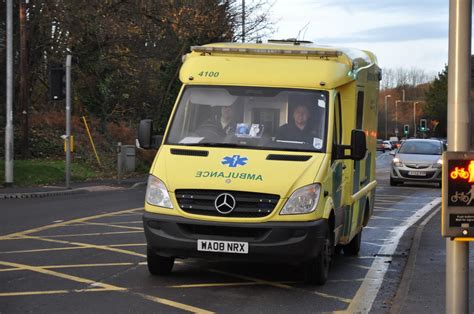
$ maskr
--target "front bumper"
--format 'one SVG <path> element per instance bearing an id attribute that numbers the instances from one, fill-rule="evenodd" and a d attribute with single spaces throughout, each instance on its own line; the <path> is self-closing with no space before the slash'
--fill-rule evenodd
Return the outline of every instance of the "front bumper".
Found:
<path id="1" fill-rule="evenodd" d="M 174 216 L 148 213 L 143 214 L 144 228 L 148 247 L 155 251 L 158 255 L 179 258 L 196 257 L 210 259 L 287 262 L 302 262 L 317 257 L 322 247 L 328 227 L 325 219 L 307 222 L 281 222 L 251 223 L 228 223 L 201 221 Z M 240 254 L 207 252 L 197 251 L 197 239 L 206 240 L 214 240 L 244 242 L 248 242 L 249 246 L 248 254 Z"/>
<path id="2" fill-rule="evenodd" d="M 427 167 L 429 168 L 420 169 L 412 168 L 404 166 L 400 167 L 395 167 L 392 163 L 390 176 L 393 181 L 402 182 L 419 182 L 436 183 L 441 182 L 442 178 L 442 168 Z M 424 173 L 424 176 L 416 175 L 412 175 L 413 172 Z"/>

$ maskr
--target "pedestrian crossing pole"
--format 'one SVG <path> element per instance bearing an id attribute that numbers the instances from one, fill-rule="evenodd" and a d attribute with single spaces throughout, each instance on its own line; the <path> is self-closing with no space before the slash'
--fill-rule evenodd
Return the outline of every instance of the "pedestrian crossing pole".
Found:
<path id="1" fill-rule="evenodd" d="M 13 185 L 14 147 L 13 110 L 13 80 L 14 76 L 13 71 L 13 17 L 12 12 L 13 5 L 12 0 L 7 0 L 6 3 L 6 105 L 5 118 L 6 122 L 5 131 L 5 180 L 4 185 L 8 187 Z"/>
<path id="2" fill-rule="evenodd" d="M 448 150 L 455 152 L 466 152 L 470 151 L 471 136 L 470 132 L 471 128 L 471 99 L 470 95 L 471 81 L 471 16 L 472 0 L 449 0 L 449 47 L 448 72 Z M 446 313 L 468 313 L 469 307 L 469 242 L 463 241 L 456 241 L 456 238 L 446 238 Z M 445 190 L 447 182 L 443 182 L 443 188 Z"/>
<path id="3" fill-rule="evenodd" d="M 66 134 L 65 138 L 66 146 L 66 165 L 65 169 L 66 183 L 66 188 L 70 189 L 71 165 L 71 64 L 72 56 L 67 54 L 66 59 L 66 118 Z"/>

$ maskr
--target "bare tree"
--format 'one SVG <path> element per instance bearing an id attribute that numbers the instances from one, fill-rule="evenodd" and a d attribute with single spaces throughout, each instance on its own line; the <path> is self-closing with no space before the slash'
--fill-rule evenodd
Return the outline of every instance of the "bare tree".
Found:
<path id="1" fill-rule="evenodd" d="M 249 1 L 245 2 L 245 41 L 249 42 L 258 40 L 263 37 L 267 37 L 274 33 L 274 22 L 271 18 L 271 8 L 273 7 L 274 3 L 267 0 L 256 0 L 254 1 Z M 230 8 L 230 17 L 233 25 L 234 32 L 233 41 L 241 41 L 243 36 L 242 27 L 242 4 L 243 4 L 242 0 L 226 0 Z"/>
<path id="2" fill-rule="evenodd" d="M 394 88 L 401 88 L 414 87 L 424 83 L 428 83 L 434 79 L 435 75 L 424 70 L 419 68 L 413 67 L 407 69 L 399 67 L 395 69 L 384 69 L 382 74 L 381 88 L 382 90 Z"/>

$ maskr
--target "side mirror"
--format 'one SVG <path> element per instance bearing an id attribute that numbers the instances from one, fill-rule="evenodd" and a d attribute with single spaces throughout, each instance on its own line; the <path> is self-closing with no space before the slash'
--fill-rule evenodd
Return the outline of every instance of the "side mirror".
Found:
<path id="1" fill-rule="evenodd" d="M 138 134 L 138 144 L 140 148 L 145 149 L 157 149 L 160 147 L 164 137 L 163 135 L 153 135 L 153 120 L 149 119 L 145 119 L 140 121 L 139 125 Z"/>
<path id="2" fill-rule="evenodd" d="M 360 130 L 352 130 L 351 135 L 351 159 L 356 160 L 360 160 L 364 159 L 367 151 L 366 136 L 364 131 Z"/>
<path id="3" fill-rule="evenodd" d="M 366 136 L 364 131 L 354 129 L 351 133 L 351 145 L 335 145 L 334 151 L 335 155 L 335 159 L 347 159 L 360 160 L 364 159 L 367 151 Z M 350 153 L 346 154 L 346 151 L 350 151 Z"/>
<path id="4" fill-rule="evenodd" d="M 153 120 L 149 119 L 145 119 L 140 121 L 139 125 L 138 134 L 138 141 L 141 148 L 146 149 L 150 149 L 152 145 L 153 122 Z"/>

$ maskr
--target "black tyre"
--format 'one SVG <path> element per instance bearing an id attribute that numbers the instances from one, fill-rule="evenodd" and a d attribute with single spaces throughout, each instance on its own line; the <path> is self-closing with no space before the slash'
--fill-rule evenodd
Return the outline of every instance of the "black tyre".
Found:
<path id="1" fill-rule="evenodd" d="M 150 274 L 155 275 L 167 275 L 171 273 L 174 263 L 174 258 L 170 257 L 165 257 L 157 255 L 152 249 L 148 248 L 147 249 L 147 264 Z"/>
<path id="2" fill-rule="evenodd" d="M 334 254 L 334 237 L 333 232 L 328 226 L 327 230 L 323 245 L 320 252 L 317 257 L 308 261 L 304 264 L 305 276 L 305 282 L 318 285 L 324 285 L 328 278 L 329 271 L 332 261 Z"/>
<path id="3" fill-rule="evenodd" d="M 344 255 L 349 256 L 353 256 L 358 255 L 359 251 L 360 253 L 361 244 L 362 232 L 362 228 L 361 230 L 348 244 L 343 246 L 343 249 Z"/>
<path id="4" fill-rule="evenodd" d="M 396 181 L 391 178 L 390 179 L 390 186 L 398 186 L 399 184 L 400 183 Z"/>

